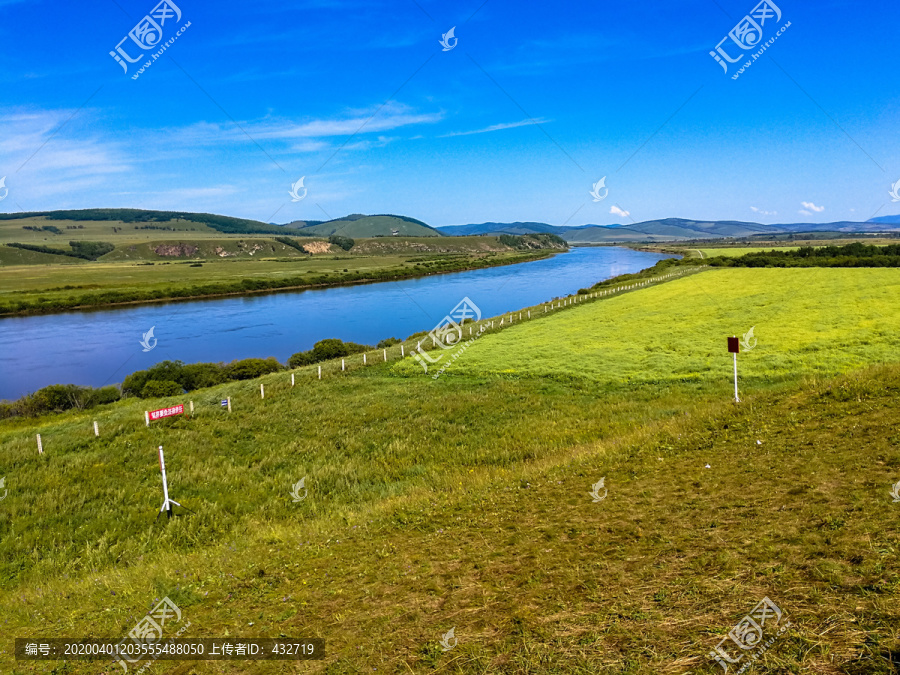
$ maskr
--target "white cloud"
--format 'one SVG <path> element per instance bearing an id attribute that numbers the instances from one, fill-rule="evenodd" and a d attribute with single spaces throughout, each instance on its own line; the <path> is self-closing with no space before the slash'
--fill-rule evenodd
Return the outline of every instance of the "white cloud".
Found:
<path id="1" fill-rule="evenodd" d="M 825 206 L 818 206 L 811 202 L 805 202 L 805 201 L 800 204 L 806 209 L 813 212 L 820 213 L 825 210 Z"/>
<path id="2" fill-rule="evenodd" d="M 547 123 L 548 120 L 540 118 L 535 120 L 524 120 L 519 122 L 495 124 L 487 127 L 475 130 L 467 131 L 451 132 L 438 137 L 443 138 L 485 133 L 531 125 Z"/>
<path id="3" fill-rule="evenodd" d="M 0 138 L 0 155 L 3 165 L 0 175 L 7 175 L 7 187 L 18 196 L 17 204 L 24 209 L 39 210 L 44 206 L 38 202 L 54 198 L 70 200 L 88 190 L 108 185 L 113 176 L 128 174 L 132 169 L 132 158 L 120 143 L 102 140 L 83 120 L 91 117 L 91 111 L 46 110 L 42 111 L 0 111 L 0 127 L 5 131 Z"/>
<path id="4" fill-rule="evenodd" d="M 610 209 L 610 214 L 613 214 L 623 218 L 630 216 L 630 212 L 622 209 L 616 205 L 612 205 Z"/>
<path id="5" fill-rule="evenodd" d="M 777 215 L 777 211 L 768 211 L 760 209 L 754 206 L 751 206 L 750 209 L 754 212 L 760 215 L 766 216 Z"/>

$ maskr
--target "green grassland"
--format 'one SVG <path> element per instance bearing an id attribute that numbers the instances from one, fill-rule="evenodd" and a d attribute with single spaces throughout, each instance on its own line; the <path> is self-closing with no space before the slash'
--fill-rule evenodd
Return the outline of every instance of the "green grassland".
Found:
<path id="1" fill-rule="evenodd" d="M 888 269 L 814 269 L 785 272 L 775 269 L 715 269 L 682 279 L 604 300 L 578 305 L 555 320 L 551 340 L 540 324 L 519 325 L 502 335 L 487 335 L 475 342 L 448 374 L 492 373 L 514 377 L 537 377 L 576 381 L 592 381 L 606 385 L 699 383 L 711 377 L 725 383 L 731 375 L 722 365 L 726 335 L 742 336 L 753 327 L 757 346 L 738 357 L 742 381 L 753 386 L 792 379 L 799 375 L 831 375 L 867 364 L 894 360 L 900 348 L 900 314 L 894 310 L 900 300 L 900 272 Z M 395 366 L 398 371 L 413 373 L 419 366 L 408 362 Z"/>
<path id="2" fill-rule="evenodd" d="M 357 213 L 357 215 L 328 221 L 314 225 L 309 225 L 301 228 L 304 233 L 325 236 L 335 234 L 352 238 L 380 236 L 392 236 L 392 232 L 396 231 L 399 236 L 428 237 L 439 237 L 443 234 L 422 222 L 411 218 L 388 215 L 371 215 L 365 216 Z"/>
<path id="3" fill-rule="evenodd" d="M 226 239 L 237 239 L 255 236 L 244 234 L 228 234 L 220 232 L 204 224 L 180 220 L 146 223 L 123 223 L 119 221 L 60 221 L 47 219 L 43 216 L 13 220 L 0 220 L 0 243 L 18 242 L 64 248 L 69 240 L 102 240 L 125 244 L 157 240 L 173 237 L 188 240 L 203 239 L 211 237 Z M 24 229 L 27 227 L 39 227 L 52 226 L 61 230 L 60 235 L 46 230 L 37 231 Z"/>
<path id="4" fill-rule="evenodd" d="M 900 479 L 900 431 L 896 418 L 900 365 L 876 365 L 829 380 L 825 375 L 896 358 L 890 350 L 898 288 L 888 269 L 717 269 L 619 295 L 567 305 L 479 338 L 455 365 L 436 381 L 391 347 L 388 361 L 354 356 L 347 372 L 331 362 L 320 381 L 315 367 L 280 373 L 157 401 L 128 400 L 90 411 L 0 422 L 0 459 L 9 495 L 0 502 L 0 605 L 8 638 L 0 646 L 0 671 L 14 673 L 113 673 L 106 662 L 13 662 L 11 636 L 121 637 L 163 595 L 174 599 L 191 625 L 184 637 L 320 637 L 326 641 L 326 659 L 299 666 L 288 662 L 219 661 L 157 663 L 156 671 L 180 674 L 420 672 L 497 673 L 719 673 L 708 652 L 766 595 L 776 602 L 792 624 L 751 672 L 893 673 L 900 662 L 900 538 L 889 488 Z M 757 347 L 742 356 L 742 404 L 731 403 L 731 363 L 723 337 L 756 325 Z M 155 447 L 165 445 L 170 491 L 194 514 L 153 523 L 162 496 Z M 143 425 L 143 411 L 192 398 L 196 414 Z M 437 640 L 452 627 L 459 645 L 444 653 Z M 587 493 L 603 477 L 609 495 L 597 504 Z M 309 495 L 295 503 L 289 489 L 303 477 Z M 36 453 L 34 433 L 42 433 L 45 454 Z M 224 396 L 232 397 L 232 414 L 218 406 Z"/>

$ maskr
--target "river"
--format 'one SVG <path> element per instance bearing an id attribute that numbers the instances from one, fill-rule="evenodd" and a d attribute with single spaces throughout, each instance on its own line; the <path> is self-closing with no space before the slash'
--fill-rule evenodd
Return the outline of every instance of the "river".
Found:
<path id="1" fill-rule="evenodd" d="M 215 299 L 163 303 L 0 319 L 0 399 L 14 399 L 49 384 L 66 383 L 96 386 L 121 382 L 126 375 L 164 360 L 225 362 L 240 358 L 273 356 L 283 363 L 295 352 L 310 349 L 316 341 L 331 337 L 372 345 L 387 337 L 404 338 L 413 333 L 433 328 L 463 297 L 468 297 L 488 317 L 560 297 L 616 275 L 637 272 L 669 256 L 616 247 L 578 247 L 544 260 L 401 281 Z M 145 352 L 139 341 L 152 326 L 156 344 Z"/>

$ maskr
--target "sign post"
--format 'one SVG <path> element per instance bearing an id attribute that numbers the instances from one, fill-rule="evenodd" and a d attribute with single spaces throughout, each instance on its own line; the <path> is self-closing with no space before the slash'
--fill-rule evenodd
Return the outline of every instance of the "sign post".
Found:
<path id="1" fill-rule="evenodd" d="M 179 503 L 169 498 L 167 483 L 167 479 L 163 451 L 163 446 L 158 446 L 159 459 L 161 471 L 164 496 L 164 502 L 157 516 L 157 520 L 164 510 L 167 514 L 167 518 L 172 518 L 172 505 L 176 505 L 185 508 Z"/>
<path id="2" fill-rule="evenodd" d="M 728 347 L 728 351 L 733 354 L 734 366 L 734 372 L 735 402 L 740 402 L 738 394 L 737 363 L 737 355 L 740 350 L 740 342 L 736 336 L 727 337 Z"/>

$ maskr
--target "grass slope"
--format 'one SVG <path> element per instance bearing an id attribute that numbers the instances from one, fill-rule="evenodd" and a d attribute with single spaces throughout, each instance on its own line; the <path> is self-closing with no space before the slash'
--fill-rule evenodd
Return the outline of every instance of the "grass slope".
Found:
<path id="1" fill-rule="evenodd" d="M 591 370 L 592 379 L 501 374 L 517 351 L 535 346 L 521 337 L 539 328 L 549 357 L 565 368 L 569 343 L 607 323 L 620 324 L 626 337 L 639 301 L 671 288 L 669 328 L 685 316 L 712 321 L 695 327 L 695 336 L 711 331 L 753 293 L 713 311 L 696 283 L 732 287 L 742 269 L 710 272 L 565 310 L 480 338 L 453 369 L 437 381 L 380 363 L 342 372 L 332 363 L 324 379 L 303 368 L 293 389 L 285 372 L 265 377 L 266 399 L 253 380 L 193 393 L 197 414 L 143 426 L 142 410 L 188 399 L 122 402 L 103 409 L 0 423 L 0 455 L 9 495 L 0 503 L 0 605 L 8 636 L 123 636 L 163 594 L 173 598 L 192 625 L 185 637 L 323 637 L 327 658 L 302 666 L 302 672 L 643 673 L 722 672 L 707 654 L 764 595 L 778 603 L 794 626 L 771 647 L 756 672 L 892 673 L 899 660 L 900 539 L 889 487 L 900 479 L 900 435 L 895 416 L 900 366 L 883 366 L 837 379 L 753 380 L 740 406 L 729 403 L 728 358 L 693 382 L 624 384 L 617 369 Z M 867 291 L 876 313 L 884 278 L 838 284 L 820 278 L 819 303 L 837 310 L 818 327 L 828 334 Z M 222 661 L 161 664 L 170 673 L 297 673 L 291 662 Z M 154 448 L 165 444 L 171 494 L 197 514 L 153 525 L 161 494 Z M 819 373 L 847 368 L 848 359 L 824 341 L 806 344 Z M 756 288 L 774 303 L 792 275 L 845 270 L 771 270 L 779 275 Z M 0 648 L 0 669 L 10 673 L 47 672 L 45 665 L 11 661 L 8 642 Z M 106 663 L 78 662 L 55 672 L 110 673 Z M 813 309 L 795 293 L 782 311 L 803 319 Z M 308 498 L 293 503 L 289 487 L 305 476 Z M 459 645 L 444 653 L 437 640 L 454 627 Z M 588 492 L 602 476 L 610 492 L 596 504 Z M 881 349 L 873 344 L 851 358 L 881 360 Z M 230 415 L 217 404 L 227 394 L 235 406 Z M 36 432 L 44 437 L 45 455 L 34 450 Z M 91 420 L 100 421 L 101 438 L 93 438 Z"/>
<path id="2" fill-rule="evenodd" d="M 420 221 L 406 217 L 390 215 L 354 215 L 297 229 L 302 233 L 320 236 L 340 235 L 353 238 L 366 237 L 390 237 L 395 229 L 399 236 L 412 237 L 426 237 L 443 236 L 441 232 Z"/>
<path id="3" fill-rule="evenodd" d="M 752 386 L 793 378 L 799 373 L 830 375 L 870 363 L 893 360 L 900 347 L 900 315 L 894 309 L 900 300 L 900 272 L 888 269 L 810 269 L 786 271 L 774 269 L 711 270 L 679 280 L 624 295 L 579 305 L 557 318 L 552 336 L 538 323 L 516 326 L 502 336 L 493 335 L 477 340 L 448 372 L 534 376 L 615 384 L 650 383 L 698 383 L 710 378 L 726 383 L 731 376 L 724 338 L 730 335 L 741 336 L 753 327 L 758 346 L 738 356 L 741 381 Z M 408 362 L 395 366 L 401 372 L 413 373 L 419 366 Z"/>

